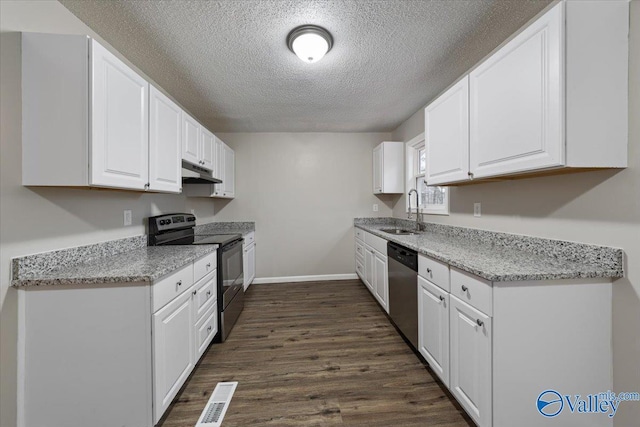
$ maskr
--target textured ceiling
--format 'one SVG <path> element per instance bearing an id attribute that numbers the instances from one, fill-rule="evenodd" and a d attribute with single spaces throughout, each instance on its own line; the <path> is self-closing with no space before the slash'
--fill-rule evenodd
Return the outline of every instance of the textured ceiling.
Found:
<path id="1" fill-rule="evenodd" d="M 548 4 L 550 0 L 362 1 L 351 0 L 337 1 L 304 0 L 290 1 L 144 1 L 60 0 L 66 7 L 160 85 L 206 126 L 215 131 L 391 131 L 428 102 Z M 317 24 L 332 32 L 335 44 L 323 60 L 315 64 L 304 63 L 286 48 L 286 36 L 292 28 L 305 24 Z"/>

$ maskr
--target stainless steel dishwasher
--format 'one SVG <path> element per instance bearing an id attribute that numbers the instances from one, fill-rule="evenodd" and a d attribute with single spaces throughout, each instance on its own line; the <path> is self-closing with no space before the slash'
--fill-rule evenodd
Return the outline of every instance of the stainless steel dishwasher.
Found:
<path id="1" fill-rule="evenodd" d="M 418 347 L 418 322 L 417 291 L 418 261 L 417 252 L 389 241 L 387 245 L 389 285 L 389 313 L 392 320 L 398 329 L 413 346 L 416 350 Z"/>

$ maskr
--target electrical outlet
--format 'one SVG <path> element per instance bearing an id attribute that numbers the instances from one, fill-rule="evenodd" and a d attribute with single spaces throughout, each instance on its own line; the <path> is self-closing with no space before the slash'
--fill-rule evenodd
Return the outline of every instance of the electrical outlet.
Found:
<path id="1" fill-rule="evenodd" d="M 373 210 L 374 212 L 378 212 L 379 208 L 379 205 L 377 204 L 373 204 Z"/>
<path id="2" fill-rule="evenodd" d="M 124 226 L 131 226 L 132 224 L 132 211 L 130 210 L 124 210 L 123 218 Z"/>
<path id="3" fill-rule="evenodd" d="M 481 217 L 481 203 L 474 203 L 474 217 Z"/>

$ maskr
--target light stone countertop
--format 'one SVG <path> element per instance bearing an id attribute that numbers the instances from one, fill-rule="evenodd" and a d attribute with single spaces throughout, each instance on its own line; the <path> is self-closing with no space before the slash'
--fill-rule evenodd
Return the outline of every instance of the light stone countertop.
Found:
<path id="1" fill-rule="evenodd" d="M 455 233 L 445 230 L 446 226 L 437 225 L 432 228 L 438 231 L 429 230 L 413 235 L 392 235 L 379 230 L 396 227 L 407 228 L 412 225 L 402 220 L 395 221 L 383 218 L 377 221 L 373 219 L 356 219 L 355 226 L 382 238 L 396 243 L 465 271 L 494 282 L 591 278 L 618 278 L 624 276 L 621 249 L 539 238 L 455 227 Z M 464 230 L 468 230 L 467 236 Z"/>
<path id="2" fill-rule="evenodd" d="M 25 272 L 11 282 L 13 287 L 57 285 L 96 285 L 106 283 L 121 283 L 152 282 L 186 265 L 207 254 L 215 251 L 218 245 L 186 245 L 184 246 L 142 247 L 114 255 L 92 259 L 85 263 L 44 271 Z"/>

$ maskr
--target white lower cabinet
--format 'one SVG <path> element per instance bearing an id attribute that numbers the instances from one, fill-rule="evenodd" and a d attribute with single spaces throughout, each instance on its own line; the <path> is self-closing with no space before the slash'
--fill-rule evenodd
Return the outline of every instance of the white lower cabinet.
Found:
<path id="1" fill-rule="evenodd" d="M 432 369 L 446 386 L 449 386 L 449 303 L 449 293 L 439 288 L 418 275 L 418 350 L 429 364 Z"/>
<path id="2" fill-rule="evenodd" d="M 491 318 L 451 295 L 450 300 L 450 361 L 450 374 L 449 389 L 479 427 L 492 426 L 492 365 Z"/>
<path id="3" fill-rule="evenodd" d="M 389 313 L 388 280 L 388 261 L 386 249 L 386 240 L 361 230 L 357 230 L 355 242 L 355 262 L 356 272 L 361 279 L 385 311 Z"/>
<path id="4" fill-rule="evenodd" d="M 587 395 L 597 390 L 610 390 L 612 386 L 611 321 L 611 281 L 606 279 L 540 280 L 535 281 L 491 282 L 419 254 L 418 299 L 418 321 L 419 351 L 434 371 L 479 427 L 536 427 L 548 420 L 536 408 L 537 397 L 544 391 L 552 389 L 563 395 Z M 566 407 L 554 420 L 563 427 L 612 426 L 612 419 L 605 415 L 588 417 L 573 413 Z"/>
<path id="5" fill-rule="evenodd" d="M 255 236 L 254 231 L 245 236 L 245 240 L 243 246 L 244 255 L 243 258 L 244 286 L 244 290 L 246 291 L 256 277 L 255 263 L 256 245 L 255 240 Z"/>
<path id="6" fill-rule="evenodd" d="M 217 272 L 214 251 L 152 283 L 148 282 L 26 287 L 17 294 L 22 318 L 19 330 L 19 359 L 18 378 L 22 397 L 18 407 L 19 425 L 60 427 L 79 426 L 109 427 L 113 426 L 150 427 L 156 425 L 217 333 Z"/>
<path id="7" fill-rule="evenodd" d="M 158 421 L 190 374 L 194 366 L 195 352 L 193 328 L 194 306 L 191 292 L 185 292 L 153 315 L 154 390 L 154 419 Z"/>
<path id="8" fill-rule="evenodd" d="M 387 256 L 380 253 L 381 252 L 374 251 L 374 259 L 373 257 L 374 265 L 374 282 L 372 285 L 372 289 L 376 298 L 382 307 L 387 312 L 389 311 L 388 302 L 388 273 Z"/>

